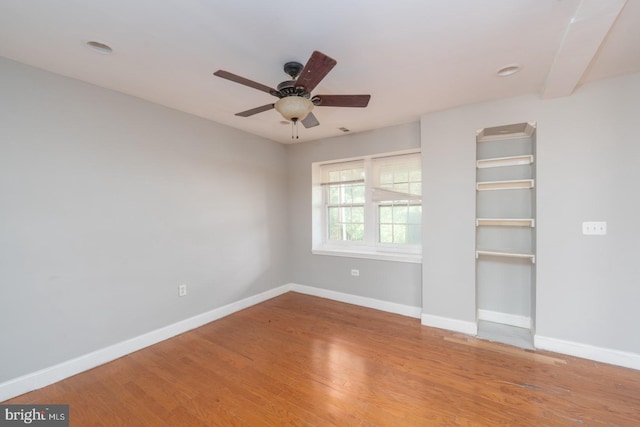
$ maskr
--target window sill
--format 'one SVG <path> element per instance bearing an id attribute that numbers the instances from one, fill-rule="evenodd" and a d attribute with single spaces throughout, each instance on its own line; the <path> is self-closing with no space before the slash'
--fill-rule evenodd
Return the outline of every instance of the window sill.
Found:
<path id="1" fill-rule="evenodd" d="M 413 263 L 422 264 L 422 253 L 407 253 L 385 252 L 370 250 L 365 250 L 361 249 L 355 250 L 344 248 L 332 248 L 322 247 L 318 248 L 312 249 L 312 254 L 317 255 L 321 255 L 345 257 L 380 260 L 400 262 Z"/>

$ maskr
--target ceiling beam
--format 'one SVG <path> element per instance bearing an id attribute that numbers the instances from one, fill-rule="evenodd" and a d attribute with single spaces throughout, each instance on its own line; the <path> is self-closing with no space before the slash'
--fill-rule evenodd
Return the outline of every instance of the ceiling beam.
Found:
<path id="1" fill-rule="evenodd" d="M 567 96 L 574 91 L 616 20 L 627 0 L 582 0 L 579 5 L 567 28 L 548 75 L 542 93 L 542 98 L 551 98 Z"/>

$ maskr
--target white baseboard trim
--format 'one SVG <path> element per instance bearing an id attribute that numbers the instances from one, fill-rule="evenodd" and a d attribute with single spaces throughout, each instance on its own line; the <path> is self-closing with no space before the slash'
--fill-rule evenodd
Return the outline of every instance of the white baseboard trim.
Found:
<path id="1" fill-rule="evenodd" d="M 170 338 L 283 294 L 292 291 L 375 309 L 420 319 L 423 325 L 473 335 L 477 334 L 477 323 L 422 313 L 421 308 L 314 287 L 291 283 L 212 310 L 96 351 L 26 375 L 0 383 L 0 402 L 46 386 Z M 542 336 L 534 335 L 534 344 L 536 348 L 547 350 L 601 362 L 640 370 L 640 354 L 625 352 Z M 487 311 L 483 315 L 494 316 L 490 313 L 505 314 Z"/>
<path id="2" fill-rule="evenodd" d="M 469 335 L 477 335 L 477 324 L 474 322 L 464 321 L 456 319 L 427 314 L 422 314 L 421 319 L 421 324 L 427 326 L 463 333 Z"/>
<path id="3" fill-rule="evenodd" d="M 482 309 L 478 309 L 478 319 L 481 320 L 503 324 L 527 329 L 531 329 L 532 322 L 530 317 L 523 316 Z"/>
<path id="4" fill-rule="evenodd" d="M 372 298 L 359 296 L 330 290 L 292 283 L 293 284 L 289 284 L 291 291 L 309 295 L 316 296 L 333 300 L 375 309 L 415 318 L 420 318 L 421 312 L 421 308 Z"/>
<path id="5" fill-rule="evenodd" d="M 640 354 L 616 350 L 569 341 L 537 335 L 534 335 L 534 346 L 538 349 L 546 350 L 596 361 L 638 370 L 640 370 Z"/>
<path id="6" fill-rule="evenodd" d="M 5 382 L 0 384 L 0 402 L 46 386 L 121 357 L 201 326 L 290 291 L 290 285 L 284 285 L 279 287 L 212 310 L 113 345 L 61 363 Z"/>

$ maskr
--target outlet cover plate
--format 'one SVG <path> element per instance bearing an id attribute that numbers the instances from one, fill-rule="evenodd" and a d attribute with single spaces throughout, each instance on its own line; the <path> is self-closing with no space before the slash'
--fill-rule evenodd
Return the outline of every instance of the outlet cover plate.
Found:
<path id="1" fill-rule="evenodd" d="M 187 286 L 186 284 L 182 284 L 180 285 L 179 286 L 179 296 L 182 297 L 187 295 Z"/>

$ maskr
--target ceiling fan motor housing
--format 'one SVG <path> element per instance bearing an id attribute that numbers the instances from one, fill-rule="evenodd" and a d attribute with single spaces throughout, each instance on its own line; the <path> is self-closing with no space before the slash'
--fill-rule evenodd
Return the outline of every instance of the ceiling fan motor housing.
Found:
<path id="1" fill-rule="evenodd" d="M 278 92 L 280 93 L 280 97 L 294 96 L 298 96 L 303 97 L 308 99 L 311 95 L 301 86 L 296 86 L 296 80 L 289 80 L 280 83 L 277 87 Z"/>
<path id="2" fill-rule="evenodd" d="M 303 64 L 293 61 L 285 63 L 284 68 L 284 72 L 290 76 L 291 76 L 291 78 L 295 80 L 299 74 L 300 74 L 304 67 Z"/>

